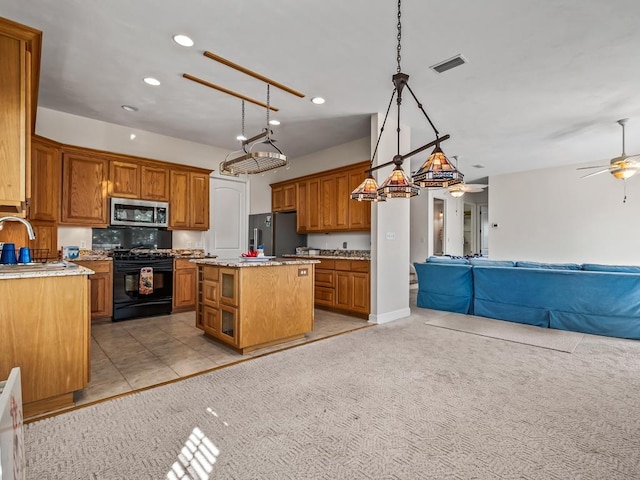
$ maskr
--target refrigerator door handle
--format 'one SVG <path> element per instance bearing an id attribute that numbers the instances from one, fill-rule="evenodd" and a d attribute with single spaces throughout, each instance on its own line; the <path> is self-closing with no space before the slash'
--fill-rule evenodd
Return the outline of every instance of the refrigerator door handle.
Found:
<path id="1" fill-rule="evenodd" d="M 262 232 L 259 228 L 254 228 L 253 231 L 253 245 L 252 247 L 257 250 L 258 246 L 258 245 L 262 244 Z"/>

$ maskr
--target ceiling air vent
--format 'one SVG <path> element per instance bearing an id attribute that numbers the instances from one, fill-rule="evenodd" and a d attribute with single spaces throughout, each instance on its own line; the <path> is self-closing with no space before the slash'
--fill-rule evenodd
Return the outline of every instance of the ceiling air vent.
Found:
<path id="1" fill-rule="evenodd" d="M 429 67 L 438 73 L 443 73 L 446 71 L 467 63 L 467 60 L 460 54 L 434 65 Z"/>

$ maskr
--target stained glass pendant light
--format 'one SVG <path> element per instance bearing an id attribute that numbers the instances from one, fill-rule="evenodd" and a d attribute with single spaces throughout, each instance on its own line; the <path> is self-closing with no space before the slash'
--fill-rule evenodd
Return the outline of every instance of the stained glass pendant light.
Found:
<path id="1" fill-rule="evenodd" d="M 413 176 L 413 180 L 415 184 L 421 187 L 449 187 L 463 182 L 464 175 L 450 162 L 443 152 L 438 144 L 422 166 Z"/>
<path id="2" fill-rule="evenodd" d="M 378 201 L 388 198 L 408 198 L 419 194 L 419 189 L 404 172 L 402 165 L 405 160 L 431 147 L 437 147 L 429 158 L 434 157 L 432 163 L 436 162 L 435 154 L 439 151 L 441 155 L 436 158 L 444 165 L 443 159 L 449 167 L 452 167 L 439 147 L 441 142 L 449 139 L 449 135 L 440 136 L 438 131 L 408 84 L 409 75 L 402 73 L 401 68 L 401 0 L 397 1 L 397 71 L 392 77 L 394 88 L 377 141 L 366 178 L 351 194 L 351 198 L 360 201 Z M 406 154 L 400 154 L 401 114 L 402 94 L 406 87 L 434 131 L 436 139 Z M 397 141 L 398 149 L 396 154 L 391 161 L 373 167 L 373 164 L 394 97 L 396 98 L 397 114 Z M 373 195 L 373 189 L 377 186 L 372 174 L 373 171 L 394 164 L 393 171 L 377 189 L 377 195 Z M 463 177 L 454 167 L 450 185 L 461 182 Z M 433 182 L 440 176 L 449 176 L 449 173 L 443 174 L 439 173 L 429 180 Z M 426 185 L 417 184 L 421 186 L 442 186 L 441 184 L 433 185 Z M 443 171 L 451 172 L 447 166 Z M 460 180 L 454 182 L 459 176 Z"/>

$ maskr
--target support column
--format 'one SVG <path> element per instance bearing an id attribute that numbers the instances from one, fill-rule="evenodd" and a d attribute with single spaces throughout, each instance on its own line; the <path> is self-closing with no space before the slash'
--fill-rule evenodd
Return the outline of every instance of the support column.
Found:
<path id="1" fill-rule="evenodd" d="M 372 204 L 371 233 L 371 312 L 368 322 L 380 324 L 410 316 L 409 295 L 410 234 L 410 199 L 397 198 Z M 397 152 L 396 120 L 390 115 L 385 126 L 385 131 L 381 138 L 374 166 L 390 161 Z M 373 114 L 371 120 L 371 155 L 373 153 L 384 118 L 384 114 Z M 410 151 L 410 128 L 401 124 L 400 154 Z M 373 172 L 379 186 L 393 169 L 393 165 Z M 410 163 L 407 159 L 403 166 L 406 174 L 410 175 Z"/>

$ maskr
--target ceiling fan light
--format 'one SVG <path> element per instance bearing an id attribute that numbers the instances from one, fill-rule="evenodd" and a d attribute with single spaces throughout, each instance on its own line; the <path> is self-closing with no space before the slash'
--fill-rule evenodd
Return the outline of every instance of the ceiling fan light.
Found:
<path id="1" fill-rule="evenodd" d="M 434 149 L 432 153 L 421 167 L 413 176 L 413 181 L 417 186 L 425 188 L 432 187 L 447 187 L 462 183 L 464 175 L 456 169 L 454 165 L 451 163 L 438 145 Z"/>
<path id="2" fill-rule="evenodd" d="M 449 190 L 450 195 L 455 198 L 459 198 L 463 196 L 465 193 L 465 192 L 463 189 L 454 187 L 451 187 Z"/>
<path id="3" fill-rule="evenodd" d="M 638 167 L 632 167 L 626 166 L 616 170 L 612 170 L 611 173 L 615 178 L 620 179 L 627 179 L 631 177 L 637 173 L 638 169 Z"/>
<path id="4" fill-rule="evenodd" d="M 378 193 L 378 186 L 375 180 L 371 174 L 351 193 L 351 199 L 361 201 L 374 201 L 372 202 L 386 201 L 386 197 L 381 197 Z"/>
<path id="5" fill-rule="evenodd" d="M 384 198 L 409 198 L 419 194 L 419 188 L 412 183 L 408 178 L 400 165 L 396 165 L 396 166 L 389 176 L 378 189 L 378 194 Z"/>

